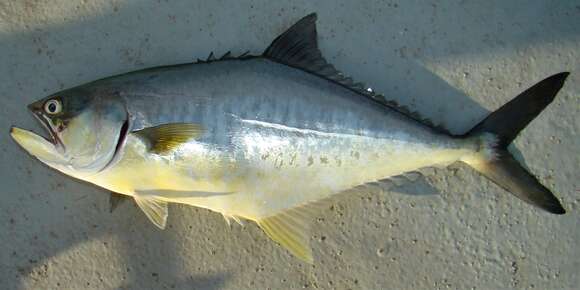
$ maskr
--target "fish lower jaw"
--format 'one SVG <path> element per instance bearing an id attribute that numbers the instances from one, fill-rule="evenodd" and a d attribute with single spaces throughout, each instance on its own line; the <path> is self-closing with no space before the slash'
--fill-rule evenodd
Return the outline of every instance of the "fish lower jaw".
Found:
<path id="1" fill-rule="evenodd" d="M 63 148 L 54 142 L 48 139 L 31 131 L 16 127 L 12 127 L 10 130 L 11 137 L 25 150 L 30 154 L 51 166 L 51 163 L 57 163 L 61 165 L 66 163 L 66 159 L 63 153 Z"/>
<path id="2" fill-rule="evenodd" d="M 49 133 L 49 137 L 44 136 L 33 131 L 13 126 L 10 128 L 10 132 L 9 132 L 13 139 L 20 143 L 17 139 L 20 136 L 26 136 L 26 135 L 30 136 L 34 136 L 37 138 L 42 138 L 47 143 L 49 143 L 56 147 L 57 143 L 57 142 L 54 137 L 50 134 Z"/>

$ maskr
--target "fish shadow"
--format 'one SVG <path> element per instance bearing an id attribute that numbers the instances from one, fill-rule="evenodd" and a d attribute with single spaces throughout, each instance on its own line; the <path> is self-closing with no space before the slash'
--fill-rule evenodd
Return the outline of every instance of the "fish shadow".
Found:
<path id="1" fill-rule="evenodd" d="M 412 196 L 420 197 L 425 196 L 432 196 L 440 194 L 439 190 L 430 183 L 428 181 L 426 176 L 422 176 L 413 181 L 409 181 L 399 186 L 395 185 L 391 187 L 386 188 L 387 191 L 397 194 Z"/>
<path id="2" fill-rule="evenodd" d="M 225 275 L 195 275 L 183 280 L 177 280 L 173 281 L 167 285 L 167 289 L 183 289 L 206 290 L 215 290 L 222 289 L 229 277 L 226 273 Z M 119 290 L 140 289 L 146 289 L 151 286 L 143 283 L 139 284 L 128 284 L 122 285 L 118 288 Z"/>
<path id="3" fill-rule="evenodd" d="M 189 62 L 215 51 L 218 55 L 231 49 L 234 55 L 248 51 L 260 53 L 272 39 L 301 17 L 313 11 L 319 12 L 320 47 L 327 59 L 356 80 L 362 80 L 387 97 L 411 108 L 456 133 L 465 132 L 490 111 L 429 69 L 429 61 L 451 57 L 515 50 L 532 44 L 578 36 L 578 30 L 562 26 L 562 20 L 540 34 L 515 33 L 497 26 L 500 22 L 493 13 L 485 23 L 493 24 L 489 29 L 473 24 L 473 19 L 449 17 L 420 18 L 414 17 L 423 6 L 420 1 L 403 1 L 396 12 L 386 11 L 363 23 L 352 16 L 349 9 L 331 9 L 312 3 L 298 9 L 289 3 L 284 14 L 273 21 L 266 5 L 237 2 L 228 10 L 215 6 L 209 1 L 194 2 L 182 0 L 171 4 L 140 2 L 113 5 L 98 13 L 74 20 L 1 35 L 0 52 L 5 56 L 0 67 L 1 96 L 0 104 L 3 109 L 0 119 L 3 131 L 18 120 L 18 126 L 37 126 L 25 109 L 25 105 L 50 93 L 103 77 L 151 66 Z M 237 268 L 236 256 L 224 255 L 217 259 L 208 254 L 207 237 L 197 234 L 197 230 L 214 233 L 218 240 L 226 234 L 208 230 L 223 226 L 215 214 L 172 206 L 168 230 L 157 231 L 134 205 L 125 204 L 111 215 L 108 209 L 108 193 L 45 168 L 21 151 L 7 138 L 0 138 L 3 192 L 0 196 L 0 239 L 4 247 L 0 254 L 0 283 L 7 289 L 21 289 L 36 285 L 55 288 L 92 288 L 153 289 L 165 288 L 188 289 L 220 289 L 237 276 L 227 268 Z M 75 285 L 46 285 L 42 282 L 59 274 L 59 266 L 50 260 L 58 255 L 75 264 L 74 271 L 63 282 Z M 436 190 L 422 177 L 417 181 L 389 190 L 397 193 L 421 196 L 437 194 Z M 442 4 L 450 15 L 464 15 L 466 5 Z M 503 11 L 517 11 L 520 4 L 491 1 Z M 237 26 L 227 21 L 231 16 L 229 11 L 248 16 Z M 111 269 L 95 269 L 94 259 L 109 261 Z M 107 277 L 113 271 L 122 285 L 109 285 Z M 376 8 L 362 1 L 357 12 Z M 515 21 L 525 26 L 528 21 L 514 14 Z M 203 267 L 193 267 L 195 254 Z M 195 246 L 199 249 L 188 256 L 183 254 Z M 91 277 L 91 281 L 78 281 L 77 277 Z M 480 37 L 488 37 L 481 47 L 469 43 L 482 44 Z M 422 33 L 426 29 L 434 29 L 433 35 Z M 102 253 L 102 256 L 84 256 L 88 253 Z M 551 9 L 565 9 L 554 4 Z M 387 45 L 381 39 L 391 40 Z"/>

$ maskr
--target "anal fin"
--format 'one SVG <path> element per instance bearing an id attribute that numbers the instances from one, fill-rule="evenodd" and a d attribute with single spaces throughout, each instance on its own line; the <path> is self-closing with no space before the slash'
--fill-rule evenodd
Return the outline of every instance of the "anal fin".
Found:
<path id="1" fill-rule="evenodd" d="M 323 204 L 322 202 L 317 202 L 297 207 L 284 211 L 275 215 L 256 220 L 258 224 L 271 239 L 277 242 L 295 256 L 308 263 L 313 264 L 312 250 L 310 246 L 310 226 L 314 216 L 319 210 Z"/>

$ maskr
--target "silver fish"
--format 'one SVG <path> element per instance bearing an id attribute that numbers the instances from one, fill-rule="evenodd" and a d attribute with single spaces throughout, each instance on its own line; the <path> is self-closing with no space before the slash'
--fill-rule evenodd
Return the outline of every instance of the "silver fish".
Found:
<path id="1" fill-rule="evenodd" d="M 181 203 L 210 209 L 238 222 L 244 219 L 254 221 L 272 238 L 298 257 L 311 263 L 313 259 L 309 244 L 308 221 L 317 202 L 360 185 L 395 177 L 427 167 L 443 167 L 458 161 L 464 162 L 520 199 L 555 214 L 563 214 L 565 210 L 555 196 L 520 165 L 506 149 L 522 129 L 550 103 L 563 85 L 568 73 L 560 73 L 543 80 L 494 112 L 464 135 L 453 135 L 358 83 L 340 73 L 323 58 L 317 44 L 316 15 L 312 14 L 302 19 L 273 41 L 262 55 L 233 57 L 229 53 L 218 59 L 212 55 L 205 61 L 146 69 L 103 79 L 53 94 L 30 105 L 30 109 L 51 135 L 48 139 L 23 129 L 12 128 L 11 136 L 28 152 L 47 165 L 66 174 L 132 198 L 156 226 L 164 229 L 168 215 L 167 203 Z"/>

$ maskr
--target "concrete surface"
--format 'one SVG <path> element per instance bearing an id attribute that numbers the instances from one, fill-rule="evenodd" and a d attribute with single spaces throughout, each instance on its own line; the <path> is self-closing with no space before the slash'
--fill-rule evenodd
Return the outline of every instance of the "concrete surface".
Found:
<path id="1" fill-rule="evenodd" d="M 17 0 L 0 2 L 0 173 L 0 289 L 505 289 L 578 289 L 580 266 L 579 124 L 580 66 L 580 1 L 300 1 L 279 5 L 271 1 L 125 1 Z M 261 52 L 274 37 L 305 14 L 318 11 L 321 48 L 327 58 L 345 72 L 460 133 L 535 82 L 556 72 L 571 70 L 572 75 L 554 103 L 518 138 L 516 144 L 530 169 L 560 197 L 569 214 L 555 217 L 526 205 L 463 166 L 450 170 L 438 170 L 434 175 L 386 193 L 372 192 L 341 196 L 313 222 L 314 265 L 305 265 L 269 240 L 255 225 L 227 227 L 220 215 L 200 209 L 172 205 L 167 231 L 158 231 L 133 204 L 126 204 L 110 215 L 107 192 L 56 173 L 25 154 L 8 136 L 8 127 L 13 124 L 38 130 L 25 105 L 50 93 L 97 78 L 151 66 L 184 62 L 216 52 Z"/>

